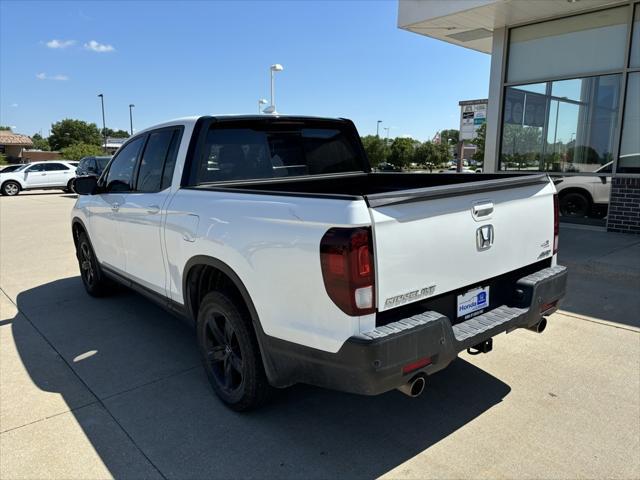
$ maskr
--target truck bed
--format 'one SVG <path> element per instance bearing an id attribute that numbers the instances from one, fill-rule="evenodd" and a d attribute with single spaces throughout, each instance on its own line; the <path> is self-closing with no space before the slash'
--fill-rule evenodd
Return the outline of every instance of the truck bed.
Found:
<path id="1" fill-rule="evenodd" d="M 330 175 L 319 175 L 312 177 L 257 180 L 234 182 L 222 182 L 214 184 L 204 184 L 196 188 L 223 190 L 227 189 L 248 191 L 252 193 L 277 194 L 309 196 L 333 196 L 357 198 L 365 197 L 372 207 L 413 200 L 417 198 L 451 196 L 473 192 L 488 191 L 547 182 L 546 175 L 516 174 L 475 174 L 444 173 L 438 174 L 365 172 L 352 174 Z"/>

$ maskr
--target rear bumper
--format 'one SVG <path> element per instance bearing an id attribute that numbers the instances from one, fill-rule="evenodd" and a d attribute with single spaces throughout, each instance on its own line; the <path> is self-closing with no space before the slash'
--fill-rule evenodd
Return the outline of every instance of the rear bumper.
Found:
<path id="1" fill-rule="evenodd" d="M 417 374 L 429 375 L 446 367 L 461 351 L 474 346 L 500 333 L 537 324 L 543 316 L 548 315 L 557 309 L 557 303 L 565 296 L 567 273 L 566 267 L 554 265 L 519 279 L 514 286 L 514 300 L 512 305 L 503 305 L 454 326 L 448 317 L 433 311 L 428 311 L 405 318 L 348 339 L 337 353 L 329 353 L 275 339 L 269 341 L 269 377 L 274 386 L 285 386 L 297 383 L 306 383 L 348 392 L 369 395 L 376 395 L 403 385 Z M 429 357 L 431 364 L 404 375 L 403 366 Z"/>

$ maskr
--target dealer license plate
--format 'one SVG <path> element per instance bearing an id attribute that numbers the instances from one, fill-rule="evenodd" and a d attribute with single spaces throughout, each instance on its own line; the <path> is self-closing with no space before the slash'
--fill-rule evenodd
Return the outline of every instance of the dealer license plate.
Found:
<path id="1" fill-rule="evenodd" d="M 457 296 L 457 318 L 466 317 L 475 312 L 481 311 L 489 306 L 489 286 L 483 287 L 475 288 Z"/>

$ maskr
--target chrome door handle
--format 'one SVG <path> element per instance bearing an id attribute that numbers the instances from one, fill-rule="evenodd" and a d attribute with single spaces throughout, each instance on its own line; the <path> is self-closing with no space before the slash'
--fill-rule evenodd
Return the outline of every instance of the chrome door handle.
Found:
<path id="1" fill-rule="evenodd" d="M 113 203 L 111 207 L 111 208 L 113 212 L 117 212 L 119 210 L 120 204 L 116 203 Z"/>
<path id="2" fill-rule="evenodd" d="M 146 207 L 147 211 L 147 213 L 152 214 L 156 214 L 160 212 L 160 207 L 157 205 L 150 205 Z"/>

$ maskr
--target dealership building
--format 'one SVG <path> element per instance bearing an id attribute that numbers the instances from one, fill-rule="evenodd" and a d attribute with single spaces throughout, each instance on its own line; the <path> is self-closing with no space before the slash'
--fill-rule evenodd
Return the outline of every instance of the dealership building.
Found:
<path id="1" fill-rule="evenodd" d="M 640 2 L 601 0 L 399 0 L 398 26 L 403 29 L 492 55 L 486 118 L 485 172 L 547 172 L 556 178 L 564 219 L 602 225 L 611 231 L 640 233 Z"/>

